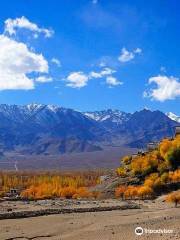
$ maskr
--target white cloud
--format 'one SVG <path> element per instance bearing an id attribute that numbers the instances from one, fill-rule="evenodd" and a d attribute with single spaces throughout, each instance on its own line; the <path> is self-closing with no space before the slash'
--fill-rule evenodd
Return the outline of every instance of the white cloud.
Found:
<path id="1" fill-rule="evenodd" d="M 80 71 L 78 72 L 74 72 L 70 73 L 68 77 L 66 78 L 67 84 L 65 84 L 69 87 L 76 88 L 81 88 L 87 85 L 87 83 L 89 79 L 88 75 L 84 74 L 84 73 Z"/>
<path id="2" fill-rule="evenodd" d="M 106 68 L 108 67 L 105 68 L 99 72 L 95 72 L 93 71 L 89 73 L 89 78 L 101 78 L 105 76 L 110 75 L 116 72 L 116 71 L 110 68 Z"/>
<path id="3" fill-rule="evenodd" d="M 53 58 L 52 57 L 51 62 L 55 64 L 59 67 L 61 67 L 61 63 L 59 59 L 55 58 Z"/>
<path id="4" fill-rule="evenodd" d="M 98 72 L 91 71 L 90 73 L 86 74 L 85 73 L 80 71 L 78 72 L 74 72 L 70 73 L 66 79 L 64 80 L 68 83 L 66 84 L 68 87 L 77 88 L 81 88 L 87 85 L 88 81 L 92 79 L 102 78 L 106 76 L 108 76 L 113 79 L 110 79 L 106 81 L 106 82 L 112 85 L 117 85 L 121 84 L 121 83 L 111 76 L 116 71 L 110 68 L 104 68 L 102 71 Z"/>
<path id="5" fill-rule="evenodd" d="M 0 35 L 0 90 L 15 89 L 33 89 L 34 87 L 34 79 L 29 77 L 29 74 L 36 72 L 43 73 L 48 73 L 48 63 L 46 59 L 44 58 L 42 54 L 38 54 L 33 52 L 29 50 L 26 44 L 13 40 L 4 35 Z"/>
<path id="6" fill-rule="evenodd" d="M 142 49 L 138 48 L 137 47 L 134 51 L 134 53 L 140 54 L 141 52 L 142 54 Z"/>
<path id="7" fill-rule="evenodd" d="M 102 76 L 101 72 L 95 72 L 93 71 L 89 73 L 89 78 L 102 78 Z"/>
<path id="8" fill-rule="evenodd" d="M 174 99 L 179 96 L 180 96 L 180 85 L 179 78 L 176 78 L 172 76 L 171 77 L 159 75 L 160 76 L 151 77 L 148 82 L 149 82 L 149 84 L 155 83 L 157 86 L 156 88 L 153 88 L 148 91 L 145 91 L 143 95 L 145 96 L 143 97 L 149 97 L 152 99 L 157 100 L 162 102 L 166 100 Z"/>
<path id="9" fill-rule="evenodd" d="M 136 55 L 141 53 L 143 51 L 139 48 L 137 48 L 131 52 L 132 51 L 128 51 L 126 48 L 122 48 L 121 51 L 121 53 L 119 57 L 118 58 L 119 61 L 122 62 L 126 62 L 130 61 L 135 58 Z"/>
<path id="10" fill-rule="evenodd" d="M 111 76 L 109 76 L 106 78 L 106 82 L 109 86 L 113 87 L 111 86 L 116 86 L 121 85 L 124 83 L 120 81 L 118 81 L 115 77 Z"/>
<path id="11" fill-rule="evenodd" d="M 121 54 L 118 59 L 120 62 L 127 62 L 133 59 L 134 57 L 134 53 L 133 52 L 129 52 L 129 51 L 125 49 L 127 48 L 122 48 L 121 53 Z"/>
<path id="12" fill-rule="evenodd" d="M 41 33 L 45 35 L 45 37 L 49 38 L 50 37 L 53 35 L 53 31 L 49 29 L 45 28 L 42 28 L 38 27 L 38 25 L 29 21 L 26 17 L 22 16 L 21 18 L 12 19 L 10 18 L 5 21 L 5 33 L 9 33 L 9 35 L 15 35 L 17 29 L 21 29 L 22 28 L 27 29 L 35 33 L 34 36 L 36 39 L 38 36 L 37 32 L 38 33 Z"/>
<path id="13" fill-rule="evenodd" d="M 45 83 L 46 82 L 52 82 L 53 81 L 52 77 L 42 76 L 40 76 L 34 80 L 38 81 L 37 82 Z"/>
<path id="14" fill-rule="evenodd" d="M 101 71 L 101 75 L 105 76 L 106 75 L 110 75 L 116 72 L 116 71 L 110 68 L 105 68 Z"/>

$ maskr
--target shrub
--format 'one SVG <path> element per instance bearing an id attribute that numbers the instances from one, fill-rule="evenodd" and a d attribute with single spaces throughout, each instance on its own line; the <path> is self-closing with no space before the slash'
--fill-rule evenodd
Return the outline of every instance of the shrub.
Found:
<path id="1" fill-rule="evenodd" d="M 170 194 L 166 197 L 166 201 L 172 203 L 174 203 L 176 208 L 179 202 L 180 204 L 180 191 L 175 191 L 177 192 L 174 192 Z"/>

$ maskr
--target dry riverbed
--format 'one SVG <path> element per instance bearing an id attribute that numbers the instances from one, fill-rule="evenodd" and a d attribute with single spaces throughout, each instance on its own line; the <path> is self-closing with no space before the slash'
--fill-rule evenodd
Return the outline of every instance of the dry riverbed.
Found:
<path id="1" fill-rule="evenodd" d="M 151 239 L 164 239 L 162 240 L 171 239 L 180 239 L 180 234 L 179 230 L 180 226 L 180 208 L 175 208 L 172 206 L 165 203 L 163 197 L 153 201 L 140 202 L 141 209 L 132 209 L 108 211 L 96 212 L 87 212 L 79 213 L 61 214 L 33 217 L 34 218 L 11 219 L 0 220 L 0 240 L 13 240 L 20 239 L 25 240 L 29 239 L 50 240 L 111 240 Z M 127 206 L 128 203 L 110 199 L 111 200 L 95 201 L 55 200 L 48 200 L 33 202 L 0 202 L 0 213 L 11 211 L 15 212 L 18 211 L 32 211 L 42 209 L 57 208 L 59 205 L 59 208 L 85 208 L 85 209 L 94 207 Z M 137 226 L 151 230 L 164 229 L 171 230 L 174 232 L 165 234 L 161 233 L 142 234 L 141 236 L 137 236 L 134 231 Z"/>

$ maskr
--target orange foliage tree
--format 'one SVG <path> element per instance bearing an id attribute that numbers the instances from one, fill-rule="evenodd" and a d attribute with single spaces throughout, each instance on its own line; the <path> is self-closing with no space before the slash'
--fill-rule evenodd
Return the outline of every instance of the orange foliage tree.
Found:
<path id="1" fill-rule="evenodd" d="M 175 205 L 176 208 L 179 202 L 180 204 L 180 191 L 178 191 L 168 194 L 167 198 L 166 196 L 166 201 L 172 203 L 176 204 Z"/>
<path id="2" fill-rule="evenodd" d="M 119 196 L 123 201 L 125 190 L 126 192 L 127 187 L 123 185 L 118 187 L 115 189 L 115 195 L 118 199 Z"/>
<path id="3" fill-rule="evenodd" d="M 97 182 L 99 177 L 102 173 L 97 171 L 91 172 L 93 171 L 87 171 L 85 172 L 60 173 L 56 172 L 42 172 L 38 173 L 30 172 L 21 172 L 17 173 L 11 172 L 0 172 L 0 195 L 2 196 L 6 194 L 11 188 L 15 188 L 19 189 L 21 193 L 20 196 L 27 199 L 41 199 L 61 197 L 68 198 L 81 198 L 90 197 L 97 198 L 99 195 L 98 191 L 91 194 L 87 189 L 91 186 L 95 186 Z"/>
<path id="4" fill-rule="evenodd" d="M 153 189 L 151 187 L 147 186 L 141 186 L 138 190 L 138 196 L 142 199 L 143 199 L 147 198 L 152 197 L 153 193 Z"/>
<path id="5" fill-rule="evenodd" d="M 147 152 L 143 153 L 139 153 L 135 156 L 131 157 L 126 155 L 121 161 L 121 167 L 116 169 L 116 171 L 121 178 L 125 175 L 128 177 L 137 177 L 139 181 L 143 184 L 142 188 L 136 189 L 132 188 L 134 193 L 138 190 L 140 195 L 144 197 L 149 196 L 153 194 L 153 192 L 157 193 L 164 189 L 168 183 L 176 184 L 176 183 L 180 182 L 180 134 L 173 139 L 165 139 L 160 142 L 158 147 L 154 150 Z M 129 186 L 123 194 L 127 197 L 133 197 L 132 191 Z M 118 194 L 118 188 L 117 191 Z"/>

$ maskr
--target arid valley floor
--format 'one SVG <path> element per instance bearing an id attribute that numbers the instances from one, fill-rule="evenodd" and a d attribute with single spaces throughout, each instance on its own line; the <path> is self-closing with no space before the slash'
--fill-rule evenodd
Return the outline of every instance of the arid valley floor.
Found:
<path id="1" fill-rule="evenodd" d="M 42 216 L 32 217 L 33 218 L 10 219 L 6 219 L 0 220 L 0 240 L 13 240 L 20 239 L 25 240 L 29 239 L 46 240 L 123 240 L 146 239 L 152 240 L 158 239 L 180 239 L 180 208 L 177 208 L 164 202 L 164 197 L 160 197 L 154 201 L 145 201 L 137 202 L 141 209 L 132 209 L 108 211 L 96 212 L 72 213 Z M 99 207 L 104 206 L 114 206 L 124 204 L 114 200 L 106 200 L 104 201 L 95 201 L 92 203 L 87 202 L 78 203 L 82 207 L 92 207 L 92 204 Z M 153 230 L 162 229 L 173 230 L 173 233 L 164 234 L 160 233 L 142 234 L 140 237 L 135 234 L 135 227 L 140 227 Z M 1 209 L 9 207 L 14 212 L 13 206 L 21 210 L 17 211 L 23 211 L 25 206 L 23 203 L 3 202 L 5 203 L 1 203 Z M 30 211 L 42 209 L 42 202 L 41 202 L 27 204 L 26 210 Z M 46 202 L 46 209 L 48 204 L 55 205 L 59 203 L 53 202 Z M 70 208 L 79 207 L 68 203 Z"/>

